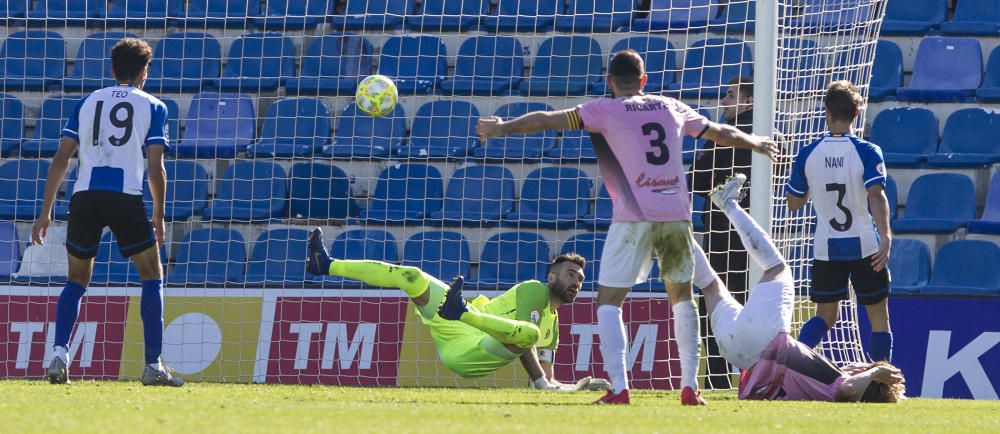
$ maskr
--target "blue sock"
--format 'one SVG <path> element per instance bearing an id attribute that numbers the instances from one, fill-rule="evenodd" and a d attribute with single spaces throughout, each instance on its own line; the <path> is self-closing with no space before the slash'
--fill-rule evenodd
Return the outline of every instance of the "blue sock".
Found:
<path id="1" fill-rule="evenodd" d="M 882 361 L 891 362 L 893 336 L 891 332 L 872 332 L 870 336 L 870 355 L 873 361 Z"/>
<path id="2" fill-rule="evenodd" d="M 798 339 L 800 342 L 811 348 L 815 348 L 826 335 L 829 327 L 823 319 L 817 316 L 815 316 L 805 323 L 800 331 Z"/>
<path id="3" fill-rule="evenodd" d="M 56 317 L 56 330 L 55 334 L 54 345 L 63 347 L 68 350 L 68 344 L 73 329 L 77 320 L 80 302 L 86 290 L 86 288 L 79 284 L 68 280 L 58 299 Z"/>
<path id="4" fill-rule="evenodd" d="M 142 291 L 140 303 L 140 311 L 143 324 L 145 351 L 145 360 L 147 364 L 157 363 L 159 359 L 162 349 L 163 319 L 163 311 L 162 280 L 146 280 L 142 282 Z"/>

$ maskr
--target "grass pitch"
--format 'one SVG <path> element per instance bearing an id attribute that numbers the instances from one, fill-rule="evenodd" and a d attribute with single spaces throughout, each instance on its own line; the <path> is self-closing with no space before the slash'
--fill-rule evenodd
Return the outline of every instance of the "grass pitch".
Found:
<path id="1" fill-rule="evenodd" d="M 451 389 L 373 388 L 273 385 L 189 384 L 180 389 L 143 387 L 137 382 L 77 381 L 68 386 L 53 386 L 41 381 L 0 381 L 0 431 L 21 433 L 150 432 L 200 433 L 205 432 L 301 432 L 392 433 L 405 432 L 440 433 L 463 432 L 483 433 L 672 432 L 829 432 L 833 433 L 876 432 L 1000 432 L 1000 412 L 995 401 L 911 399 L 897 405 L 738 401 L 734 392 L 705 392 L 710 406 L 703 408 L 681 407 L 677 392 L 634 391 L 632 406 L 595 406 L 588 403 L 599 396 L 597 392 L 563 393 L 534 391 L 525 389 Z"/>

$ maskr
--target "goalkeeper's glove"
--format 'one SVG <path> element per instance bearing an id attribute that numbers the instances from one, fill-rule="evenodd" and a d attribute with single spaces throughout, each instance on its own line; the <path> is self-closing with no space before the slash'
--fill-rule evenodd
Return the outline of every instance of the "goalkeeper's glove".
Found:
<path id="1" fill-rule="evenodd" d="M 544 376 L 533 381 L 531 385 L 533 389 L 552 391 L 568 392 L 572 392 L 584 390 L 592 390 L 601 391 L 610 390 L 611 386 L 607 380 L 601 379 L 595 379 L 589 376 L 579 380 L 574 384 L 563 384 L 556 382 L 550 383 Z"/>

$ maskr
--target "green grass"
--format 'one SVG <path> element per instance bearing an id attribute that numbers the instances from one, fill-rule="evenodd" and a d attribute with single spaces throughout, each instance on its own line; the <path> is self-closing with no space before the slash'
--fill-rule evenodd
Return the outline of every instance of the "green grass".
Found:
<path id="1" fill-rule="evenodd" d="M 431 434 L 457 432 L 545 433 L 596 432 L 940 432 L 1000 432 L 1000 415 L 996 402 L 953 400 L 912 399 L 896 405 L 811 403 L 801 402 L 749 402 L 736 400 L 734 392 L 705 393 L 710 405 L 704 408 L 680 407 L 678 392 L 635 391 L 631 407 L 592 406 L 588 403 L 599 396 L 597 392 L 566 393 L 540 392 L 524 389 L 436 389 L 266 385 L 190 384 L 178 389 L 142 387 L 138 382 L 110 382 L 78 381 L 68 386 L 53 386 L 41 381 L 0 381 L 0 432 L 58 432 L 68 434 L 88 432 L 178 432 L 191 434 L 205 432 L 376 432 L 381 433 L 418 432 Z"/>

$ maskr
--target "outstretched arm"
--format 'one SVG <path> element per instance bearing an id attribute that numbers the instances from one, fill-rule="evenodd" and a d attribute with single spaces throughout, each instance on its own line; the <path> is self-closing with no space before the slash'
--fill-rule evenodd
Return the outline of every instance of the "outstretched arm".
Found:
<path id="1" fill-rule="evenodd" d="M 550 130 L 560 130 L 577 129 L 579 124 L 576 108 L 564 110 L 552 111 L 539 111 L 531 112 L 509 121 L 505 121 L 496 116 L 479 119 L 477 126 L 477 132 L 481 140 L 485 141 L 490 138 L 514 134 L 526 134 Z"/>
<path id="2" fill-rule="evenodd" d="M 766 155 L 774 162 L 777 162 L 778 148 L 774 140 L 768 138 L 745 133 L 733 126 L 711 122 L 709 123 L 701 137 L 715 142 L 724 146 L 747 149 Z"/>

